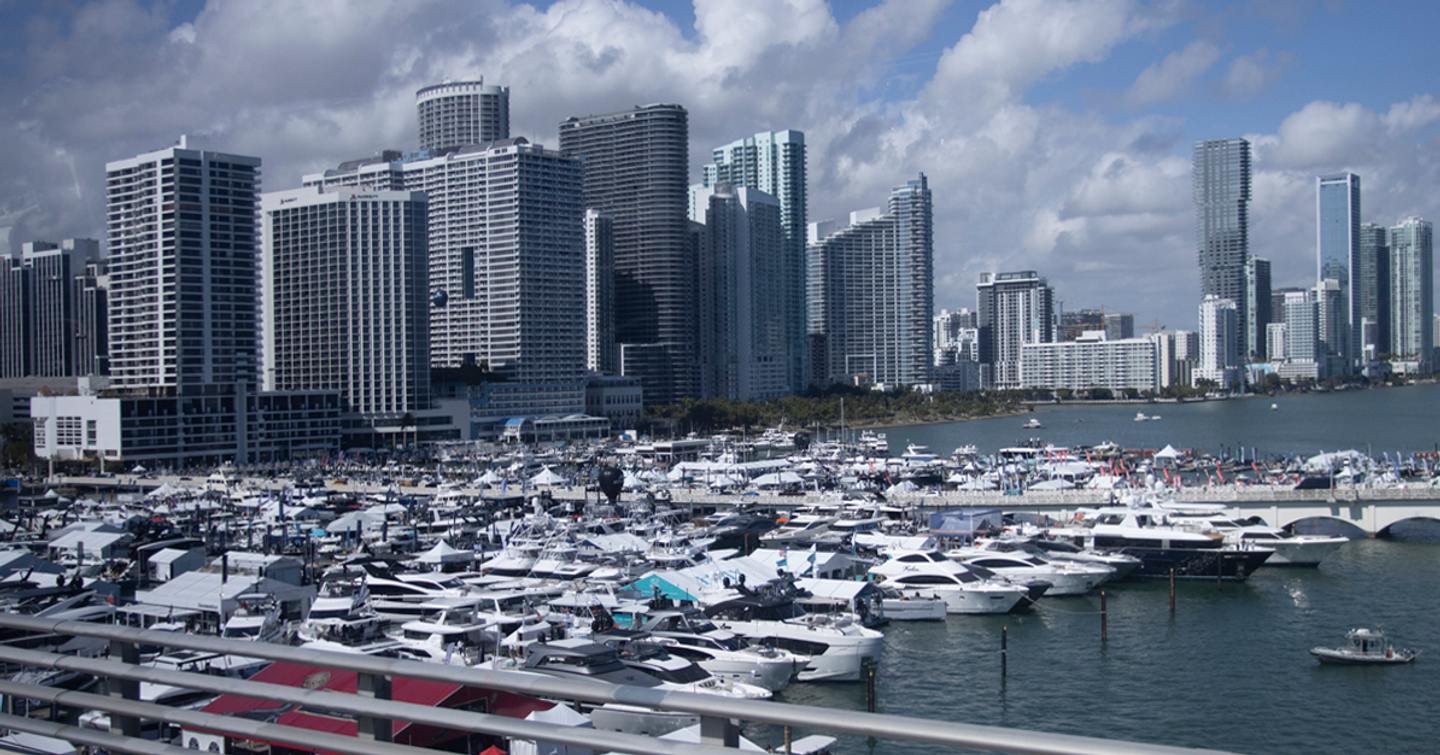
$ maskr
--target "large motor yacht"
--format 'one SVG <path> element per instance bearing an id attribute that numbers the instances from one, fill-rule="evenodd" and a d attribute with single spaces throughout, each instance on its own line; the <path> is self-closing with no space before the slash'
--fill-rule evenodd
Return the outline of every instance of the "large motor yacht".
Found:
<path id="1" fill-rule="evenodd" d="M 1173 525 L 1165 512 L 1155 509 L 1109 507 L 1097 510 L 1078 525 L 1049 529 L 1050 536 L 1065 539 L 1087 548 L 1115 551 L 1141 559 L 1140 576 L 1154 578 L 1168 578 L 1171 573 L 1182 579 L 1216 579 L 1241 582 L 1275 553 L 1271 549 L 1241 548 L 1226 543 L 1224 535 L 1214 530 L 1199 530 Z"/>
<path id="2" fill-rule="evenodd" d="M 947 614 L 1003 614 L 1014 610 L 1029 594 L 1028 587 L 999 579 L 991 579 L 988 572 L 958 563 L 936 550 L 895 550 L 887 553 L 887 560 L 871 569 L 869 574 L 882 580 L 882 584 L 898 590 L 901 596 L 917 598 L 938 597 L 945 601 Z"/>
<path id="3" fill-rule="evenodd" d="M 650 612 L 646 615 L 641 628 L 652 635 L 653 641 L 666 647 L 671 654 L 691 659 L 715 676 L 753 684 L 774 692 L 785 688 L 809 662 L 809 658 L 780 648 L 749 644 L 740 636 L 718 627 L 698 609 L 671 609 Z"/>
<path id="4" fill-rule="evenodd" d="M 795 603 L 795 588 L 791 582 L 774 581 L 755 591 L 740 585 L 738 589 L 705 596 L 709 601 L 703 612 L 718 626 L 760 644 L 778 648 L 809 657 L 809 661 L 798 677 L 800 681 L 860 681 L 864 664 L 877 662 L 883 646 L 883 634 L 849 619 L 807 614 Z"/>

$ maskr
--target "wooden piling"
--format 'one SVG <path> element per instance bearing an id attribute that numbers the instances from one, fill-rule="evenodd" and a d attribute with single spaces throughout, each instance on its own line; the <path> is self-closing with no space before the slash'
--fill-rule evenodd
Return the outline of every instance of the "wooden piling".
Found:
<path id="1" fill-rule="evenodd" d="M 1006 677 L 1008 672 L 1008 625 L 1002 625 L 1001 650 L 1000 649 L 1001 661 L 1001 669 L 1002 679 Z"/>
<path id="2" fill-rule="evenodd" d="M 1176 573 L 1173 567 L 1169 571 L 1169 615 L 1173 618 L 1176 612 Z"/>
<path id="3" fill-rule="evenodd" d="M 1100 638 L 1102 643 L 1108 642 L 1108 617 L 1106 592 L 1103 589 L 1099 591 L 1100 605 Z"/>

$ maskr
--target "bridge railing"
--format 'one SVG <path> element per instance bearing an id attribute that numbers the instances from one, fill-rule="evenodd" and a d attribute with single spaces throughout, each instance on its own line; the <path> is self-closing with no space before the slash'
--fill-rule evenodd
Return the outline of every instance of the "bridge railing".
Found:
<path id="1" fill-rule="evenodd" d="M 771 724 L 829 734 L 849 734 L 996 752 L 1072 754 L 1191 753 L 1195 750 L 1088 737 L 854 711 L 563 679 L 534 674 L 422 662 L 102 624 L 0 614 L 0 627 L 18 632 L 92 638 L 110 642 L 109 659 L 84 658 L 0 644 L 0 662 L 42 669 L 72 670 L 107 679 L 105 695 L 0 680 L 0 691 L 9 703 L 17 699 L 43 700 L 52 706 L 109 712 L 110 733 L 17 716 L 11 704 L 0 718 L 0 727 L 36 733 L 137 755 L 175 755 L 190 751 L 139 738 L 140 721 L 148 720 L 321 751 L 375 755 L 433 755 L 436 751 L 388 742 L 394 720 L 501 737 L 570 745 L 611 752 L 717 755 L 737 746 L 740 722 Z M 617 705 L 694 715 L 700 720 L 700 744 L 658 739 L 646 736 L 532 722 L 490 714 L 423 706 L 389 699 L 392 681 L 399 678 L 433 681 L 592 705 Z M 359 693 L 354 695 L 140 665 L 141 644 L 356 671 L 359 675 Z M 138 700 L 141 682 L 283 702 L 356 717 L 358 738 L 271 723 L 147 703 Z"/>

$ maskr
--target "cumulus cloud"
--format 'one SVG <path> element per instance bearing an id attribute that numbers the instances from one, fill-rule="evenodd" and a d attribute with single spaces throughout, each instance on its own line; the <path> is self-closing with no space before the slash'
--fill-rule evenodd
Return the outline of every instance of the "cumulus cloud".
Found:
<path id="1" fill-rule="evenodd" d="M 1209 70 L 1220 57 L 1220 51 L 1214 44 L 1202 40 L 1193 42 L 1182 49 L 1168 55 L 1162 60 L 1144 69 L 1138 76 L 1127 92 L 1125 99 L 1130 105 L 1138 107 L 1163 102 L 1187 91 L 1199 77 Z"/>
<path id="2" fill-rule="evenodd" d="M 1263 48 L 1251 53 L 1239 56 L 1232 60 L 1220 85 L 1221 93 L 1232 100 L 1243 100 L 1259 94 L 1269 88 L 1284 72 L 1291 60 L 1289 53 L 1273 53 Z"/>
<path id="3" fill-rule="evenodd" d="M 190 22 L 172 26 L 162 5 L 132 0 L 95 0 L 60 20 L 28 26 L 15 59 L 24 63 L 0 82 L 0 246 L 45 237 L 103 234 L 103 163 L 170 143 L 180 132 L 200 136 L 218 148 L 263 156 L 266 189 L 297 186 L 301 175 L 383 149 L 415 144 L 414 90 L 439 79 L 480 77 L 512 88 L 512 132 L 552 146 L 561 119 L 660 101 L 683 103 L 690 112 L 692 168 L 704 162 L 713 146 L 766 129 L 799 128 L 808 136 L 811 218 L 831 217 L 883 202 L 889 188 L 925 171 L 936 199 L 936 305 L 970 306 L 978 272 L 1034 268 L 1049 276 L 1066 303 L 1128 309 L 1181 326 L 1193 326 L 1196 282 L 1187 136 L 1183 120 L 1128 112 L 1117 115 L 1032 99 L 1036 87 L 1110 58 L 1117 48 L 1185 21 L 1179 4 L 1108 0 L 1004 0 L 979 12 L 972 27 L 954 29 L 938 59 L 928 48 L 945 0 L 885 0 L 841 22 L 822 0 L 698 0 L 694 28 L 681 28 L 672 17 L 622 0 L 568 0 L 532 5 L 499 0 L 371 0 L 360 14 L 341 0 L 212 2 Z M 1348 168 L 1363 172 L 1366 214 L 1391 223 L 1400 212 L 1436 215 L 1438 101 L 1426 94 L 1381 108 L 1322 101 L 1303 106 L 1277 124 L 1255 124 L 1256 161 L 1254 246 L 1276 258 L 1278 280 L 1305 268 L 1306 240 L 1313 235 L 1313 173 Z M 1217 63 L 1213 49 L 1197 42 L 1148 68 L 1132 86 L 1151 102 L 1194 82 Z M 911 95 L 875 96 L 894 81 L 896 61 L 934 60 Z M 1224 75 L 1241 82 L 1237 58 Z"/>

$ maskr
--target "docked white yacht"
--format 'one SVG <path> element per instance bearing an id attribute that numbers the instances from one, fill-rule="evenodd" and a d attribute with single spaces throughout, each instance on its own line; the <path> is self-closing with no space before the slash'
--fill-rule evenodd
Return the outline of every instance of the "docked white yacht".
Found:
<path id="1" fill-rule="evenodd" d="M 1172 521 L 1178 524 L 1197 521 L 1201 526 L 1211 528 L 1223 534 L 1227 543 L 1243 548 L 1259 548 L 1273 550 L 1274 554 L 1263 563 L 1268 565 L 1315 567 L 1349 541 L 1345 536 L 1299 535 L 1266 525 L 1255 520 L 1237 520 L 1222 515 L 1202 516 L 1193 517 L 1179 514 L 1170 514 Z"/>
<path id="2" fill-rule="evenodd" d="M 1083 521 L 1062 527 L 1053 527 L 1048 530 L 1050 536 L 1068 540 L 1085 548 L 1113 551 L 1140 558 L 1141 566 L 1137 573 L 1142 577 L 1165 578 L 1174 573 L 1177 578 L 1200 579 L 1243 580 L 1275 553 L 1271 550 L 1258 548 L 1240 548 L 1225 542 L 1224 535 L 1212 529 L 1198 531 L 1194 528 L 1174 525 L 1165 511 L 1157 509 L 1118 507 L 1078 512 Z"/>
<path id="3" fill-rule="evenodd" d="M 761 543 L 771 546 L 785 545 L 794 546 L 807 545 L 825 535 L 835 521 L 834 517 L 811 514 L 796 514 L 776 529 L 760 536 Z"/>
<path id="4" fill-rule="evenodd" d="M 649 612 L 641 628 L 652 635 L 652 642 L 666 646 L 669 653 L 690 659 L 715 676 L 753 684 L 774 692 L 784 689 L 809 662 L 809 658 L 780 648 L 748 644 L 740 636 L 720 628 L 696 609 L 672 609 Z"/>
<path id="5" fill-rule="evenodd" d="M 999 579 L 989 579 L 988 574 L 953 561 L 937 550 L 896 550 L 887 552 L 887 560 L 871 569 L 869 574 L 881 580 L 883 585 L 895 588 L 903 597 L 939 597 L 945 601 L 947 614 L 1003 614 L 1015 609 L 1030 591 L 1024 586 Z"/>
<path id="6" fill-rule="evenodd" d="M 1037 580 L 1049 583 L 1051 588 L 1044 594 L 1055 596 L 1084 595 L 1115 575 L 1115 570 L 1106 565 L 1072 562 L 1052 561 L 1037 554 L 1031 553 L 996 542 L 984 545 L 952 549 L 944 555 L 967 566 L 983 568 L 1022 584 Z"/>
<path id="7" fill-rule="evenodd" d="M 381 639 L 384 635 L 385 620 L 378 616 L 370 605 L 369 591 L 362 580 L 343 581 L 333 580 L 325 583 L 317 596 L 311 603 L 309 612 L 297 631 L 299 638 L 305 641 L 327 640 L 348 644 L 361 644 Z"/>
<path id="8" fill-rule="evenodd" d="M 807 614 L 794 602 L 795 588 L 787 582 L 772 582 L 758 590 L 740 589 L 704 594 L 701 599 L 707 602 L 703 612 L 717 625 L 754 642 L 809 657 L 809 661 L 797 677 L 801 681 L 860 681 L 864 664 L 877 662 L 883 646 L 883 634 L 847 618 Z"/>

